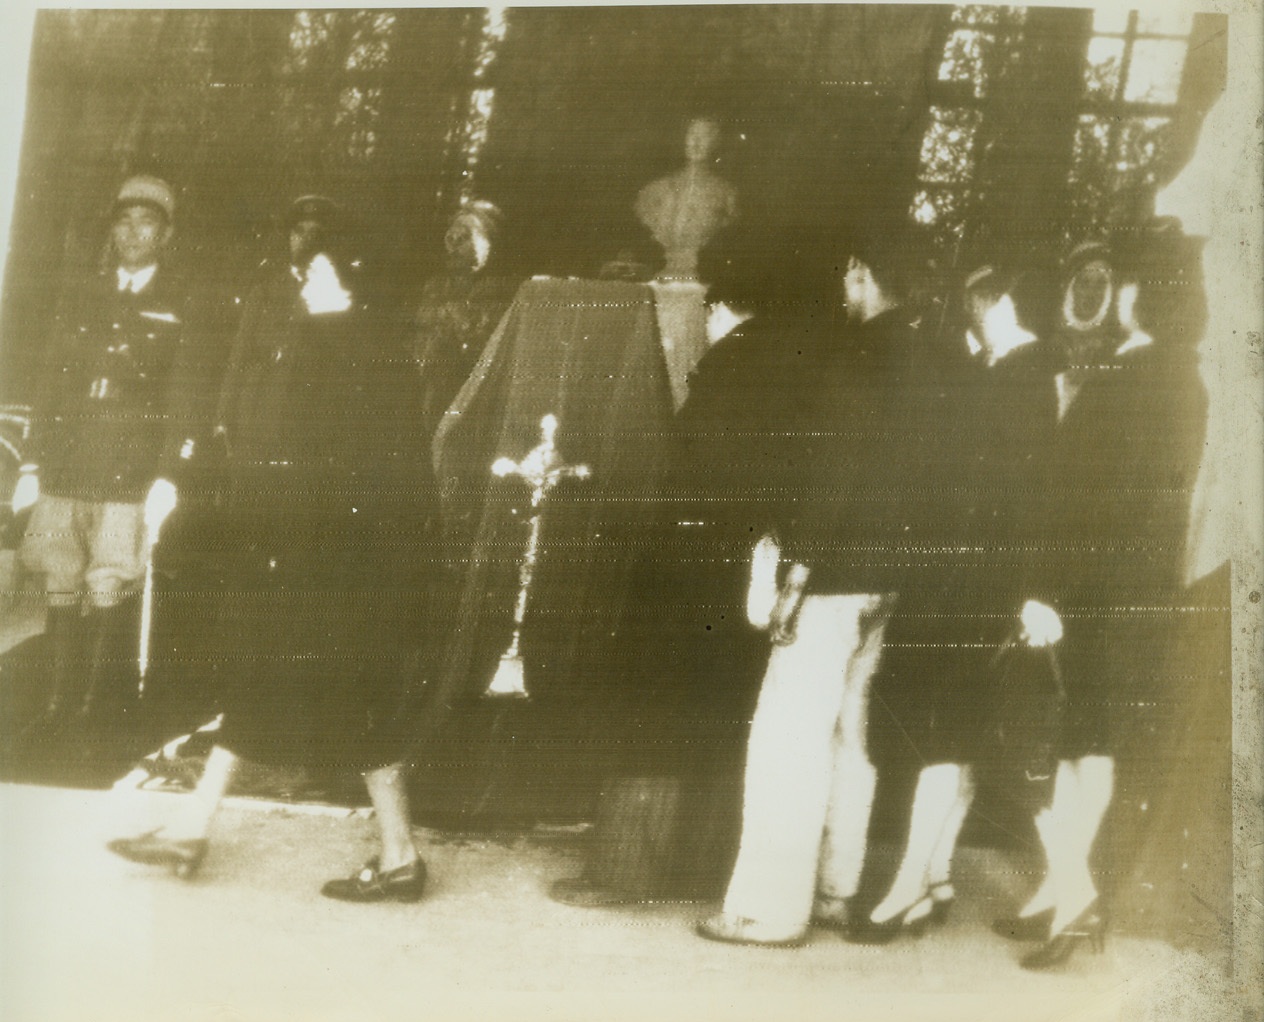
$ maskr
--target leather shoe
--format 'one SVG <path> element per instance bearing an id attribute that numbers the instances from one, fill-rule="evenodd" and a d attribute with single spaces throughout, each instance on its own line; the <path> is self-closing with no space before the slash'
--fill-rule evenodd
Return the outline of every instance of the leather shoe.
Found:
<path id="1" fill-rule="evenodd" d="M 859 916 L 849 924 L 844 934 L 846 940 L 851 943 L 877 945 L 889 943 L 900 935 L 921 936 L 930 924 L 933 911 L 933 903 L 929 895 L 923 895 L 920 899 L 905 908 L 894 916 L 880 922 L 874 921 L 871 916 Z"/>
<path id="2" fill-rule="evenodd" d="M 1104 947 L 1107 921 L 1094 900 L 1079 916 L 1038 948 L 1022 958 L 1020 962 L 1021 967 L 1028 970 L 1043 970 L 1056 968 L 1066 963 L 1078 947 L 1087 944 L 1095 954 L 1100 954 Z"/>
<path id="3" fill-rule="evenodd" d="M 720 912 L 697 924 L 694 932 L 706 939 L 721 942 L 768 947 L 799 947 L 805 943 L 806 931 L 790 934 L 771 929 L 768 925 L 749 918 L 733 916 Z"/>
<path id="4" fill-rule="evenodd" d="M 179 840 L 163 837 L 158 829 L 134 838 L 115 839 L 107 844 L 108 850 L 130 861 L 144 864 L 171 866 L 181 879 L 192 879 L 197 873 L 207 852 L 208 844 L 207 839 L 187 839 Z"/>
<path id="5" fill-rule="evenodd" d="M 373 902 L 389 900 L 410 903 L 420 900 L 424 892 L 427 876 L 426 867 L 420 859 L 401 867 L 382 873 L 379 868 L 379 859 L 374 857 L 353 877 L 328 881 L 320 891 L 324 896 L 339 900 L 355 902 Z"/>

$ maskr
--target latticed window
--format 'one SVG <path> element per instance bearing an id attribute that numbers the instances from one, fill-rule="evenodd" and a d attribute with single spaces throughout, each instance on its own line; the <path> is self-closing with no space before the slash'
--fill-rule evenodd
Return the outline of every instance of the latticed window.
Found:
<path id="1" fill-rule="evenodd" d="M 1082 62 L 1082 81 L 1071 99 L 1076 111 L 1069 168 L 1067 208 L 1051 196 L 1051 207 L 1066 208 L 1065 232 L 1079 234 L 1137 215 L 1162 161 L 1177 110 L 1193 15 L 1160 10 L 1141 12 L 1095 11 Z M 1002 142 L 998 132 L 1014 129 L 1005 105 L 1021 104 L 1032 81 L 1022 79 L 1024 65 L 1036 56 L 1027 8 L 967 6 L 954 7 L 932 91 L 932 102 L 920 152 L 918 183 L 910 208 L 912 219 L 945 240 L 961 237 L 981 203 L 988 202 L 1005 183 L 988 164 L 994 147 Z"/>
<path id="2" fill-rule="evenodd" d="M 1024 8 L 967 5 L 954 8 L 935 82 L 928 126 L 923 137 L 920 154 L 918 186 L 911 205 L 911 214 L 916 223 L 933 228 L 941 237 L 960 233 L 967 217 L 976 178 L 977 166 L 985 144 L 984 125 L 986 104 L 1000 91 L 1008 67 L 1019 58 L 1026 12 Z"/>
<path id="3" fill-rule="evenodd" d="M 1072 216 L 1077 226 L 1091 229 L 1127 216 L 1140 193 L 1153 185 L 1155 169 L 1162 163 L 1178 102 L 1192 24 L 1192 14 L 1165 9 L 1149 11 L 1096 11 L 1084 67 L 1084 100 L 1076 127 L 1071 175 Z"/>

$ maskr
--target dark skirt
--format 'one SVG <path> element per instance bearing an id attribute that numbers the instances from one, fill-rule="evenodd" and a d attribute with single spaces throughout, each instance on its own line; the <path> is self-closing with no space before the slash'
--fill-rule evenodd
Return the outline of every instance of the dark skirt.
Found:
<path id="1" fill-rule="evenodd" d="M 985 613 L 953 614 L 904 600 L 887 626 L 881 662 L 871 690 L 869 721 L 871 759 L 880 766 L 972 763 L 992 753 L 991 725 L 995 718 L 996 680 L 993 661 L 1013 622 L 1003 616 Z"/>
<path id="2" fill-rule="evenodd" d="M 223 721 L 219 738 L 226 749 L 263 763 L 366 770 L 403 759 L 417 728 L 429 637 L 423 634 L 424 573 L 397 541 L 382 542 L 383 523 L 370 504 L 338 491 L 309 499 L 291 489 L 283 506 L 255 493 L 232 501 L 226 520 L 220 591 L 217 597 L 216 675 Z"/>
<path id="3" fill-rule="evenodd" d="M 1171 618 L 1158 607 L 1122 607 L 1096 611 L 1089 610 L 1066 616 L 1066 627 L 1060 650 L 1067 695 L 1057 748 L 1060 759 L 1076 759 L 1089 755 L 1119 755 L 1124 746 L 1151 729 L 1148 717 L 1158 711 L 1158 695 L 1165 676 Z"/>

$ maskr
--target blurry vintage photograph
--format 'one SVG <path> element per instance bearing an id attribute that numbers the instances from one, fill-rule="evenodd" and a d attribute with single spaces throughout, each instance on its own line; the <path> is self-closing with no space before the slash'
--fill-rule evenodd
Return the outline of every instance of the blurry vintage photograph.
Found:
<path id="1" fill-rule="evenodd" d="M 340 8 L 20 8 L 7 35 L 0 203 L 0 849 L 0 1015 L 15 1022 L 388 1022 L 847 1019 L 1157 1022 L 1258 1017 L 1261 1006 L 1260 658 L 1262 401 L 1260 18 L 1250 2 L 1086 6 L 882 3 Z"/>

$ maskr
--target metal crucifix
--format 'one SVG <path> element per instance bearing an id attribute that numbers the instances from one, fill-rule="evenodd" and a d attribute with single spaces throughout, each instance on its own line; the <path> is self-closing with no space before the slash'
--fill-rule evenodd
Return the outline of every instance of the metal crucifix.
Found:
<path id="1" fill-rule="evenodd" d="M 591 474 L 588 465 L 565 465 L 554 443 L 559 421 L 552 413 L 541 419 L 542 441 L 518 462 L 505 458 L 496 459 L 490 471 L 498 477 L 518 476 L 532 486 L 529 535 L 519 568 L 519 587 L 514 614 L 514 630 L 510 644 L 501 657 L 496 671 L 486 693 L 490 696 L 526 698 L 525 673 L 519 647 L 530 587 L 537 564 L 542 511 L 550 493 L 562 480 L 570 478 L 586 478 Z"/>

